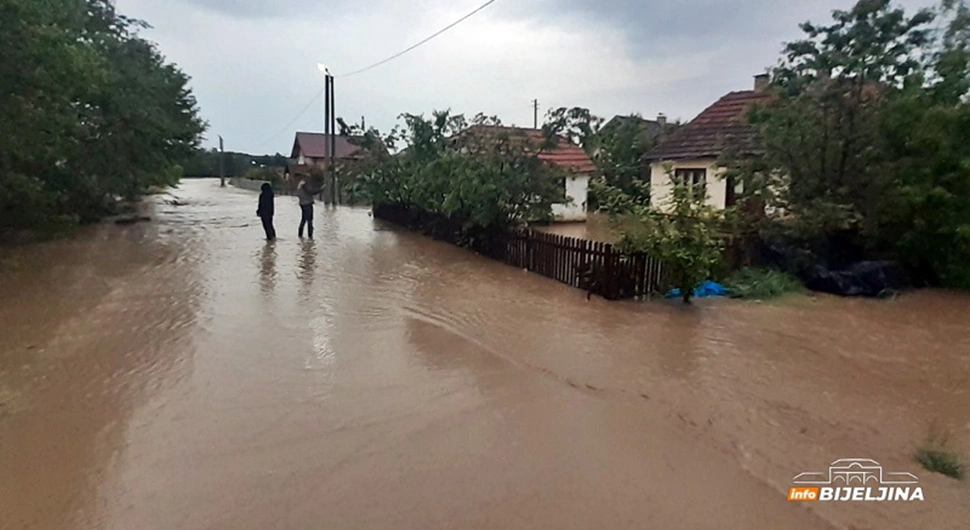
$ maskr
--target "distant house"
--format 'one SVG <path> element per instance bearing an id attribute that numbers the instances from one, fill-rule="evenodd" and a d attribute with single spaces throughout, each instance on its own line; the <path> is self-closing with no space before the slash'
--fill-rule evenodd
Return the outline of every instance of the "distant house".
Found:
<path id="1" fill-rule="evenodd" d="M 600 133 L 616 129 L 631 123 L 635 123 L 648 133 L 651 138 L 655 138 L 661 135 L 667 126 L 667 119 L 665 115 L 661 113 L 656 120 L 650 120 L 634 115 L 616 115 L 600 128 Z"/>
<path id="2" fill-rule="evenodd" d="M 671 164 L 676 179 L 693 187 L 704 187 L 708 195 L 708 204 L 720 209 L 734 205 L 737 191 L 736 183 L 719 177 L 725 169 L 718 164 L 719 156 L 729 151 L 739 156 L 752 155 L 757 152 L 756 131 L 747 122 L 747 114 L 753 105 L 767 101 L 770 95 L 766 90 L 769 80 L 767 75 L 755 76 L 754 90 L 730 92 L 699 114 L 696 118 L 669 135 L 644 158 L 650 168 L 651 180 L 651 204 L 659 208 L 667 201 L 672 189 L 665 165 Z"/>
<path id="3" fill-rule="evenodd" d="M 321 133 L 297 132 L 295 137 L 289 162 L 284 172 L 284 178 L 288 181 L 298 177 L 309 175 L 315 169 L 326 170 L 329 150 L 327 140 L 332 136 Z M 351 142 L 357 137 L 334 135 L 335 145 L 334 157 L 337 163 L 359 160 L 364 153 L 361 147 Z"/>
<path id="4" fill-rule="evenodd" d="M 295 160 L 297 165 L 302 165 L 321 168 L 325 168 L 328 152 L 327 140 L 332 136 L 321 133 L 297 132 L 295 138 L 290 158 Z M 363 154 L 362 148 L 351 141 L 358 138 L 349 136 L 335 135 L 335 149 L 333 157 L 338 161 L 355 160 L 361 158 Z"/>
<path id="5" fill-rule="evenodd" d="M 545 138 L 542 130 L 527 128 L 479 125 L 470 128 L 462 134 L 505 134 L 524 137 L 533 145 L 541 147 L 536 156 L 542 161 L 565 170 L 567 174 L 562 184 L 564 188 L 565 203 L 553 204 L 553 215 L 558 222 L 581 222 L 586 220 L 589 182 L 596 171 L 596 167 L 590 158 L 582 148 L 561 137 L 554 148 L 542 148 Z"/>

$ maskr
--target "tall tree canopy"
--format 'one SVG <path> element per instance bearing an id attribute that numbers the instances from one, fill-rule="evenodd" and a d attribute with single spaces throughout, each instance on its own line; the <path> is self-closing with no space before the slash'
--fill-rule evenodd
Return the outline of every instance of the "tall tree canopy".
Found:
<path id="1" fill-rule="evenodd" d="M 592 114 L 587 108 L 578 107 L 570 108 L 563 107 L 548 111 L 545 122 L 541 127 L 548 142 L 557 141 L 562 136 L 572 143 L 581 147 L 590 155 L 595 148 L 595 136 L 603 124 L 603 119 Z"/>
<path id="2" fill-rule="evenodd" d="M 156 47 L 137 33 L 148 25 L 119 14 L 110 0 L 0 0 L 0 230 L 28 228 L 54 221 L 92 220 L 109 211 L 116 197 L 135 198 L 153 186 L 175 183 L 180 175 L 180 164 L 196 151 L 205 127 L 198 113 L 197 103 L 188 87 L 189 78 L 173 64 L 167 62 Z"/>
<path id="3" fill-rule="evenodd" d="M 831 25 L 803 23 L 804 39 L 787 44 L 781 63 L 773 70 L 774 101 L 751 114 L 763 142 L 763 156 L 728 163 L 744 183 L 745 199 L 766 200 L 785 214 L 785 220 L 769 219 L 769 226 L 822 258 L 832 258 L 833 253 L 895 258 L 931 282 L 970 287 L 970 183 L 970 109 L 966 103 L 970 79 L 970 12 L 962 0 L 944 0 L 939 6 L 909 14 L 889 0 L 859 0 L 852 9 L 834 11 Z"/>

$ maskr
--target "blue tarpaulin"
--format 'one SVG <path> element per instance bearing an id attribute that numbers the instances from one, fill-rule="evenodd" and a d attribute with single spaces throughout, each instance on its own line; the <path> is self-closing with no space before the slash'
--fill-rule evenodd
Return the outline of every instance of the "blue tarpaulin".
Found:
<path id="1" fill-rule="evenodd" d="M 729 293 L 727 289 L 722 285 L 712 281 L 707 281 L 696 287 L 693 293 L 693 298 L 701 298 L 727 296 Z M 673 289 L 665 296 L 668 298 L 681 298 L 681 293 L 680 289 Z"/>

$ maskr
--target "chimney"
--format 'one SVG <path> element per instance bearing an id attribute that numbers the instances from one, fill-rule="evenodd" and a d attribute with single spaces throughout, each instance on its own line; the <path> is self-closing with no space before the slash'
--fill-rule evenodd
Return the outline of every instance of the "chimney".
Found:
<path id="1" fill-rule="evenodd" d="M 657 117 L 657 121 L 658 123 L 661 127 L 665 127 L 667 123 L 667 118 L 665 114 L 661 113 L 659 113 Z"/>
<path id="2" fill-rule="evenodd" d="M 768 74 L 761 74 L 754 76 L 754 92 L 764 92 L 768 87 L 770 82 L 770 78 Z"/>

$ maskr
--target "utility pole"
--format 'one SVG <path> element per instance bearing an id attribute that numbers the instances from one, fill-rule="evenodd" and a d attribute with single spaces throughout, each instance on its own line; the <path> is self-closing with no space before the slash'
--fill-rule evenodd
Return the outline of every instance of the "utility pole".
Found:
<path id="1" fill-rule="evenodd" d="M 534 116 L 534 129 L 539 129 L 539 118 L 538 120 L 539 112 L 539 103 L 538 99 L 533 100 Z"/>
<path id="2" fill-rule="evenodd" d="M 324 203 L 330 202 L 336 206 L 338 198 L 336 187 L 336 141 L 337 127 L 334 103 L 334 78 L 325 65 L 318 63 L 318 68 L 324 75 L 324 142 L 325 146 L 324 153 L 324 180 L 321 192 L 324 196 Z M 329 172 L 329 193 L 326 193 L 328 188 L 327 177 Z"/>
<path id="3" fill-rule="evenodd" d="M 225 165 L 224 144 L 222 136 L 220 134 L 219 139 L 219 153 L 220 151 L 219 160 L 220 182 L 221 187 L 226 187 L 225 172 Z"/>
<path id="4" fill-rule="evenodd" d="M 331 85 L 329 72 L 324 69 L 324 164 L 324 170 L 329 172 L 329 167 L 332 163 L 331 143 L 330 141 L 331 135 L 330 94 Z M 327 204 L 329 199 L 327 191 L 327 185 L 326 178 L 324 175 L 324 180 L 322 188 L 324 203 Z"/>
<path id="5" fill-rule="evenodd" d="M 339 196 L 336 172 L 336 126 L 337 128 L 336 119 L 335 107 L 334 103 L 335 99 L 334 76 L 328 75 L 330 88 L 329 93 L 329 101 L 331 125 L 330 124 L 331 134 L 329 138 L 331 147 L 330 151 L 331 161 L 330 167 L 331 181 L 331 203 L 335 206 L 339 203 Z"/>
<path id="6" fill-rule="evenodd" d="M 361 123 L 361 128 L 362 132 L 366 133 L 366 125 L 365 118 L 366 117 L 362 116 Z"/>

